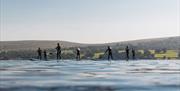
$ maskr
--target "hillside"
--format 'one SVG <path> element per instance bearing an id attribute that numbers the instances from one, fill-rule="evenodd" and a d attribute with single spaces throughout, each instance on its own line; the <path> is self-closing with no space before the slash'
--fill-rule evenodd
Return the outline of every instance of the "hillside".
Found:
<path id="1" fill-rule="evenodd" d="M 95 46 L 93 47 L 101 46 L 105 46 L 109 45 L 115 47 L 120 46 L 124 46 L 129 45 L 137 47 L 135 48 L 148 49 L 160 49 L 164 48 L 169 49 L 180 49 L 180 36 L 176 36 L 178 37 L 172 37 L 160 38 L 148 39 L 136 40 L 130 41 L 118 42 L 103 44 L 86 44 L 76 43 L 64 41 L 37 41 L 39 40 L 31 41 L 0 41 L 0 50 L 6 51 L 11 50 L 17 51 L 20 50 L 35 50 L 39 47 L 44 48 L 42 49 L 49 48 L 55 48 L 57 43 L 59 43 L 63 45 L 62 47 L 64 48 L 73 47 L 80 47 Z"/>
<path id="2" fill-rule="evenodd" d="M 76 43 L 64 41 L 45 41 L 35 40 L 32 40 L 28 41 L 0 41 L 0 49 L 3 50 L 35 50 L 39 47 L 44 48 L 42 49 L 51 48 L 55 48 L 58 42 L 59 43 L 64 46 L 61 46 L 65 48 L 71 47 L 75 47 L 79 46 L 82 47 L 87 45 L 85 44 Z"/>
<path id="3" fill-rule="evenodd" d="M 163 48 L 170 49 L 180 49 L 180 36 L 176 36 L 178 37 L 169 37 L 161 38 L 145 39 L 140 40 L 128 41 L 114 43 L 110 43 L 111 46 L 116 46 L 117 44 L 122 45 L 130 45 L 134 46 L 139 49 L 165 49 Z"/>

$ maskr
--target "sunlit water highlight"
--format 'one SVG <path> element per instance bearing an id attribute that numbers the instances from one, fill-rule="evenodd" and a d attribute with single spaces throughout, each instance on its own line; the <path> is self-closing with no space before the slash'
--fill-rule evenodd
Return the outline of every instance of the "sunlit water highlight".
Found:
<path id="1" fill-rule="evenodd" d="M 122 61 L 96 61 L 84 60 L 80 61 L 66 60 L 57 62 L 56 60 L 50 61 L 43 61 L 13 60 L 0 60 L 0 91 L 180 91 L 180 60 L 150 60 L 128 61 L 130 62 Z"/>

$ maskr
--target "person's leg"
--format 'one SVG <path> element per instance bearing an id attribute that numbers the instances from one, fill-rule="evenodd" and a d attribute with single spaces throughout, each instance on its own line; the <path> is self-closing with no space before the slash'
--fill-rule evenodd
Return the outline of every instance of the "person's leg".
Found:
<path id="1" fill-rule="evenodd" d="M 126 60 L 128 61 L 129 58 L 127 52 L 126 55 Z"/>
<path id="2" fill-rule="evenodd" d="M 80 54 L 79 56 L 79 61 L 80 59 Z"/>
<path id="3" fill-rule="evenodd" d="M 42 57 L 40 54 L 40 59 L 41 61 Z"/>
<path id="4" fill-rule="evenodd" d="M 61 50 L 59 53 L 59 59 L 61 59 Z"/>
<path id="5" fill-rule="evenodd" d="M 108 54 L 108 60 L 110 60 L 110 54 Z"/>
<path id="6" fill-rule="evenodd" d="M 44 56 L 44 60 L 46 60 L 46 56 Z"/>
<path id="7" fill-rule="evenodd" d="M 76 56 L 76 60 L 78 60 L 78 53 Z"/>
<path id="8" fill-rule="evenodd" d="M 134 56 L 132 56 L 133 61 L 134 60 Z"/>
<path id="9" fill-rule="evenodd" d="M 57 61 L 59 58 L 59 53 L 57 53 L 57 56 L 56 54 L 57 57 Z"/>
<path id="10" fill-rule="evenodd" d="M 127 54 L 127 60 L 129 60 L 129 54 Z"/>
<path id="11" fill-rule="evenodd" d="M 59 59 L 61 60 L 61 55 L 59 55 Z"/>
<path id="12" fill-rule="evenodd" d="M 113 55 L 111 53 L 111 58 L 113 61 Z"/>

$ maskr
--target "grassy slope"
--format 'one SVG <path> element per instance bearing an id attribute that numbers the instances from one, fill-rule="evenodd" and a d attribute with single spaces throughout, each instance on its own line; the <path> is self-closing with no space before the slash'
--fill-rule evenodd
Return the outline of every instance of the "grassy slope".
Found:
<path id="1" fill-rule="evenodd" d="M 76 43 L 64 41 L 41 41 L 37 40 L 27 41 L 0 41 L 0 50 L 31 50 L 35 50 L 39 47 L 44 48 L 55 48 L 57 43 L 59 43 L 63 45 L 62 47 L 68 48 L 69 47 L 79 47 L 96 46 L 105 46 L 109 45 L 114 47 L 121 46 L 130 45 L 138 47 L 136 48 L 149 49 L 157 49 L 161 48 L 174 49 L 180 49 L 180 36 L 175 37 L 159 38 L 150 39 L 146 39 L 130 41 L 118 42 L 111 43 L 105 44 L 86 44 Z"/>

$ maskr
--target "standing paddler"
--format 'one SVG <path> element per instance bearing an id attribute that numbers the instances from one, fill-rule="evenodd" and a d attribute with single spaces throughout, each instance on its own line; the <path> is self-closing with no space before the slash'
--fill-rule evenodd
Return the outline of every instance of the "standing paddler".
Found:
<path id="1" fill-rule="evenodd" d="M 76 59 L 77 61 L 80 60 L 80 48 L 77 48 L 76 51 Z"/>
<path id="2" fill-rule="evenodd" d="M 125 51 L 126 49 L 126 59 L 128 62 L 129 58 L 129 49 L 127 45 Z"/>
<path id="3" fill-rule="evenodd" d="M 61 59 L 61 47 L 59 43 L 57 43 L 56 52 L 57 50 L 57 54 L 56 57 L 57 55 L 57 60 Z"/>
<path id="4" fill-rule="evenodd" d="M 106 54 L 108 51 L 108 60 L 111 60 L 109 59 L 113 60 L 112 49 L 109 45 L 107 49 L 105 52 Z"/>

